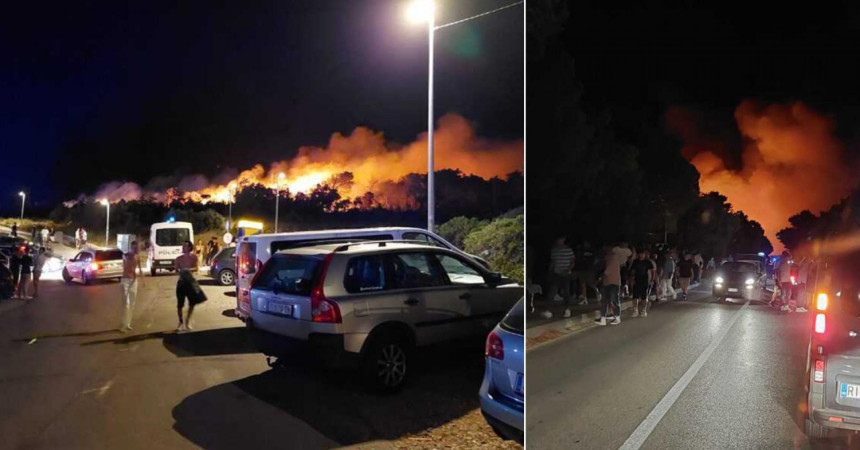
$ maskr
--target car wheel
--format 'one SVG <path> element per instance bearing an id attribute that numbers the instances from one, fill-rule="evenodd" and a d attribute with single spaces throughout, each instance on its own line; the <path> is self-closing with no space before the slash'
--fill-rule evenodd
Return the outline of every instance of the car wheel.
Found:
<path id="1" fill-rule="evenodd" d="M 82 284 L 87 285 L 91 284 L 88 276 L 86 271 L 85 269 L 82 273 L 81 278 Z"/>
<path id="2" fill-rule="evenodd" d="M 365 356 L 363 366 L 364 377 L 369 386 L 376 391 L 389 393 L 398 391 L 405 383 L 407 379 L 407 370 L 411 346 L 403 339 L 395 335 L 387 334 L 373 339 Z"/>
<path id="3" fill-rule="evenodd" d="M 65 267 L 62 271 L 62 276 L 63 280 L 67 283 L 69 283 L 72 281 L 72 277 L 71 276 L 68 272 L 66 268 Z"/>
<path id="4" fill-rule="evenodd" d="M 219 274 L 218 278 L 221 285 L 226 286 L 233 285 L 235 282 L 235 276 L 232 270 L 224 269 Z"/>
<path id="5" fill-rule="evenodd" d="M 805 424 L 805 428 L 806 434 L 810 440 L 815 440 L 826 439 L 828 435 L 829 429 L 823 426 L 819 425 L 815 423 L 810 419 L 806 417 Z"/>
<path id="6" fill-rule="evenodd" d="M 156 276 L 157 270 L 155 267 L 152 267 L 151 270 L 151 276 L 154 277 Z"/>

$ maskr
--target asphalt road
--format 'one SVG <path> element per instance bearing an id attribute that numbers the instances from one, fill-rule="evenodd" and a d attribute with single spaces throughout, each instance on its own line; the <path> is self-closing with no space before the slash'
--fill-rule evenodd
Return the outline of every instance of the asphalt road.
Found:
<path id="1" fill-rule="evenodd" d="M 131 334 L 116 333 L 119 315 L 119 283 L 112 281 L 87 286 L 44 280 L 39 300 L 0 300 L 0 448 L 54 449 L 133 448 L 328 448 L 352 444 L 385 447 L 401 438 L 460 421 L 466 415 L 473 417 L 478 406 L 477 392 L 483 375 L 483 348 L 455 349 L 441 356 L 429 351 L 410 384 L 398 395 L 380 396 L 367 393 L 352 373 L 329 371 L 301 361 L 290 361 L 285 368 L 272 370 L 249 343 L 242 323 L 230 315 L 236 303 L 228 288 L 212 285 L 204 286 L 210 300 L 196 308 L 195 331 L 176 335 L 175 276 L 166 275 L 143 280 Z M 493 436 L 484 441 L 493 447 L 503 444 L 481 419 L 479 431 Z"/>
<path id="2" fill-rule="evenodd" d="M 624 317 L 620 325 L 592 328 L 527 351 L 527 449 L 614 449 L 626 444 L 645 449 L 689 448 L 723 449 L 858 448 L 860 439 L 846 433 L 811 446 L 804 433 L 804 373 L 811 314 L 785 314 L 758 302 L 734 304 L 721 303 L 709 295 L 709 285 L 704 284 L 687 300 L 658 304 L 645 319 Z"/>

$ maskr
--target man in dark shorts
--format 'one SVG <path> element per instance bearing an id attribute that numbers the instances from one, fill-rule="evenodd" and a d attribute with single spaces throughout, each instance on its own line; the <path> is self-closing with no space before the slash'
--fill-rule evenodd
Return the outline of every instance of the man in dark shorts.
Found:
<path id="1" fill-rule="evenodd" d="M 28 286 L 32 272 L 33 260 L 28 251 L 24 250 L 21 250 L 20 274 L 20 280 L 18 286 L 18 297 L 22 299 L 31 299 L 28 295 Z"/>
<path id="2" fill-rule="evenodd" d="M 196 302 L 193 300 L 196 281 L 194 279 L 192 273 L 198 271 L 198 261 L 193 252 L 193 245 L 190 241 L 186 241 L 183 245 L 182 254 L 175 259 L 174 266 L 179 275 L 176 287 L 177 306 L 177 310 L 179 321 L 177 332 L 187 331 L 193 329 L 190 322 Z M 189 300 L 189 308 L 185 320 L 183 320 L 183 310 L 186 298 Z"/>
<path id="3" fill-rule="evenodd" d="M 633 290 L 634 306 L 633 317 L 638 317 L 640 314 L 640 304 L 642 305 L 641 312 L 641 317 L 647 317 L 649 287 L 652 283 L 654 278 L 654 267 L 648 256 L 648 251 L 641 249 L 637 253 L 637 258 L 632 262 L 630 270 L 634 280 Z"/>

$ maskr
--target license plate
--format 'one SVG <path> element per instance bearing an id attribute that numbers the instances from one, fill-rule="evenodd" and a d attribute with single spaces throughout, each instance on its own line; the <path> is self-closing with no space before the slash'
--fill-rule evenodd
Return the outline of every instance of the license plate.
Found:
<path id="1" fill-rule="evenodd" d="M 268 302 L 266 306 L 267 306 L 267 312 L 287 316 L 292 316 L 292 305 L 274 302 Z"/>
<path id="2" fill-rule="evenodd" d="M 522 373 L 518 373 L 516 379 L 514 389 L 515 387 L 515 392 L 518 394 L 523 394 L 523 378 L 524 378 Z"/>
<path id="3" fill-rule="evenodd" d="M 847 383 L 840 383 L 840 397 L 845 398 L 860 399 L 860 385 L 851 384 Z"/>
<path id="4" fill-rule="evenodd" d="M 730 288 L 729 287 L 728 292 L 738 292 L 738 289 L 736 288 Z"/>

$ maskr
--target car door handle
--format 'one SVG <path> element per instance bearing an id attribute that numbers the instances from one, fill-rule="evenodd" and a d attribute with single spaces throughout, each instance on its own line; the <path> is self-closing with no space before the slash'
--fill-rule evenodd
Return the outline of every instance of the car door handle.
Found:
<path id="1" fill-rule="evenodd" d="M 404 304 L 412 306 L 416 305 L 419 303 L 418 299 L 414 298 L 410 298 L 406 300 L 405 299 Z"/>
<path id="2" fill-rule="evenodd" d="M 459 298 L 462 299 L 466 300 L 471 298 L 472 297 L 471 293 L 469 293 L 468 292 L 460 295 Z"/>

